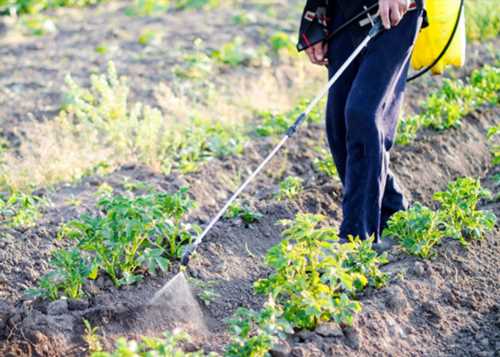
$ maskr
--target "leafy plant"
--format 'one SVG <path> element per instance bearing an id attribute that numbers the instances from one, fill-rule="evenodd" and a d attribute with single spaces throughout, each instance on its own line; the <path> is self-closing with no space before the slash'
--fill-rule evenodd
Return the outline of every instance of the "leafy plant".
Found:
<path id="1" fill-rule="evenodd" d="M 41 216 L 40 209 L 41 205 L 47 204 L 47 201 L 37 196 L 18 191 L 14 191 L 4 197 L 0 196 L 0 225 L 6 225 L 12 227 L 32 227 Z"/>
<path id="2" fill-rule="evenodd" d="M 225 348 L 225 357 L 265 357 L 270 356 L 269 350 L 288 334 L 293 332 L 291 325 L 283 317 L 283 312 L 280 306 L 276 304 L 272 298 L 269 298 L 263 309 L 259 311 L 250 310 L 245 308 L 239 308 L 229 321 L 231 337 L 231 343 Z"/>
<path id="3" fill-rule="evenodd" d="M 288 54 L 296 54 L 296 49 L 294 41 L 289 34 L 282 32 L 276 32 L 271 36 L 269 40 L 272 50 L 276 53 L 285 52 Z"/>
<path id="4" fill-rule="evenodd" d="M 293 176 L 289 176 L 281 182 L 280 181 L 279 187 L 279 191 L 277 195 L 277 199 L 280 200 L 289 199 L 293 199 L 299 195 L 303 190 L 303 181 L 301 178 Z"/>
<path id="5" fill-rule="evenodd" d="M 487 232 L 493 230 L 496 221 L 496 217 L 492 212 L 479 210 L 476 208 L 481 199 L 487 199 L 491 197 L 491 193 L 487 190 L 481 187 L 479 180 L 465 177 L 466 178 L 460 178 L 449 184 L 446 191 L 434 193 L 433 199 L 440 203 L 440 212 L 443 221 L 446 225 L 446 234 L 458 240 L 463 244 L 467 244 L 465 238 L 479 239 Z"/>
<path id="6" fill-rule="evenodd" d="M 477 1 L 465 3 L 466 25 L 467 36 L 468 40 L 484 41 L 490 38 L 494 38 L 498 36 L 500 32 L 500 15 L 498 11 L 498 6 L 494 1 L 486 0 L 475 0 Z"/>
<path id="7" fill-rule="evenodd" d="M 78 249 L 89 252 L 93 257 L 92 266 L 92 276 L 94 279 L 100 269 L 104 270 L 117 286 L 134 283 L 142 277 L 136 273 L 139 268 L 146 270 L 153 275 L 157 270 L 166 271 L 170 260 L 180 257 L 184 246 L 190 243 L 192 237 L 191 232 L 198 229 L 182 223 L 182 219 L 193 205 L 189 197 L 186 189 L 182 189 L 174 195 L 163 193 L 151 193 L 135 198 L 131 198 L 123 196 L 107 196 L 100 199 L 97 206 L 103 214 L 96 216 L 83 215 L 80 219 L 69 222 L 60 233 L 60 237 L 68 237 L 76 240 Z"/>
<path id="8" fill-rule="evenodd" d="M 322 148 L 320 152 L 321 157 L 313 159 L 313 166 L 316 171 L 329 177 L 337 177 L 338 179 L 338 174 L 337 169 L 332 157 L 328 151 Z"/>
<path id="9" fill-rule="evenodd" d="M 242 205 L 238 203 L 233 203 L 228 209 L 225 215 L 225 217 L 229 219 L 233 219 L 240 218 L 244 223 L 249 224 L 254 223 L 258 221 L 262 218 L 262 214 L 254 211 L 249 207 L 245 205 Z"/>
<path id="10" fill-rule="evenodd" d="M 87 343 L 88 349 L 90 353 L 93 353 L 102 351 L 102 347 L 101 338 L 98 334 L 98 327 L 94 326 L 93 328 L 88 320 L 84 319 L 83 318 L 84 330 L 84 334 L 83 338 L 86 343 Z"/>
<path id="11" fill-rule="evenodd" d="M 491 127 L 488 131 L 487 136 L 489 140 L 492 144 L 491 148 L 492 162 L 493 166 L 497 166 L 500 165 L 500 144 L 499 144 L 495 141 L 497 137 L 500 133 L 500 124 L 496 124 L 498 125 Z"/>
<path id="12" fill-rule="evenodd" d="M 171 138 L 169 144 L 163 166 L 164 171 L 168 172 L 172 169 L 177 169 L 183 173 L 187 173 L 196 171 L 200 163 L 215 158 L 220 158 L 235 154 L 241 154 L 244 148 L 245 138 L 237 129 L 227 127 L 220 123 L 199 119 L 194 119 L 192 124 L 184 128 L 180 135 Z"/>
<path id="13" fill-rule="evenodd" d="M 442 228 L 443 224 L 440 215 L 429 208 L 417 203 L 406 211 L 402 211 L 398 212 L 391 217 L 388 223 L 388 227 L 383 232 L 383 237 L 390 237 L 396 239 L 402 247 L 407 253 L 425 258 L 431 256 L 433 252 L 432 248 L 442 240 L 445 236 Z"/>
<path id="14" fill-rule="evenodd" d="M 65 250 L 67 249 L 59 249 L 53 253 L 50 263 L 52 270 L 43 276 L 40 281 L 38 288 L 30 289 L 26 293 L 32 297 L 43 297 L 55 300 L 59 297 L 60 292 L 67 297 L 75 299 L 83 297 L 83 286 L 91 271 L 89 261 L 81 255 L 79 250 L 75 249 Z"/>
<path id="15" fill-rule="evenodd" d="M 172 71 L 178 77 L 184 79 L 190 79 L 199 80 L 204 79 L 212 72 L 214 68 L 214 64 L 212 58 L 205 53 L 204 44 L 202 39 L 199 38 L 194 41 L 195 52 L 187 54 L 182 58 L 181 64 L 175 65 Z"/>
<path id="16" fill-rule="evenodd" d="M 258 293 L 269 294 L 283 307 L 283 317 L 297 328 L 314 328 L 319 322 L 333 319 L 340 323 L 351 324 L 355 313 L 360 311 L 362 305 L 351 297 L 370 282 L 374 286 L 380 286 L 385 279 L 378 269 L 378 265 L 384 260 L 376 258 L 370 247 L 370 243 L 362 243 L 356 240 L 343 244 L 339 243 L 336 231 L 331 228 L 317 228 L 323 218 L 318 215 L 298 214 L 293 221 L 282 221 L 288 228 L 283 232 L 284 240 L 269 250 L 265 261 L 274 271 L 269 277 L 256 282 L 255 288 Z"/>
<path id="17" fill-rule="evenodd" d="M 257 113 L 258 118 L 260 122 L 256 129 L 256 134 L 259 136 L 270 136 L 284 134 L 287 130 L 294 122 L 298 116 L 303 112 L 309 103 L 304 99 L 295 107 L 291 111 L 284 113 L 275 113 L 268 111 L 264 111 Z M 321 105 L 319 105 L 308 115 L 308 122 L 315 123 L 320 123 L 323 117 L 322 112 Z"/>
<path id="18" fill-rule="evenodd" d="M 428 98 L 422 103 L 420 113 L 411 117 L 401 121 L 398 127 L 397 144 L 406 145 L 412 142 L 416 137 L 417 133 L 423 126 L 437 130 L 444 130 L 454 127 L 458 127 L 461 123 L 462 118 L 469 113 L 483 105 L 488 104 L 495 105 L 499 103 L 500 79 L 500 69 L 496 66 L 485 65 L 482 68 L 474 70 L 470 76 L 467 84 L 459 80 L 445 80 L 441 88 L 430 94 Z"/>
<path id="19" fill-rule="evenodd" d="M 265 47 L 255 49 L 246 45 L 244 39 L 237 35 L 233 40 L 222 45 L 221 48 L 212 52 L 211 57 L 220 63 L 220 64 L 227 65 L 234 67 L 242 65 L 259 64 L 257 65 L 268 64 L 270 61 L 266 53 L 267 51 Z"/>
<path id="20" fill-rule="evenodd" d="M 183 352 L 179 345 L 184 342 L 189 342 L 191 338 L 187 334 L 179 331 L 175 331 L 172 333 L 165 332 L 163 338 L 156 338 L 142 337 L 142 341 L 128 340 L 123 337 L 119 338 L 116 343 L 114 352 L 95 352 L 91 354 L 91 357 L 147 357 L 153 356 L 184 357 L 205 357 L 204 353 L 200 351 L 196 352 Z M 213 357 L 218 356 L 212 352 L 208 357 Z"/>

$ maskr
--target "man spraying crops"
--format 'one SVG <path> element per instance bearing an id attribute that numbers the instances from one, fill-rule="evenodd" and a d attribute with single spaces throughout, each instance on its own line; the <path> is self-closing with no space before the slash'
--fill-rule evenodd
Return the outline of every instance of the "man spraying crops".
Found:
<path id="1" fill-rule="evenodd" d="M 378 9 L 385 31 L 369 43 L 367 47 L 349 67 L 329 91 L 326 118 L 326 129 L 329 145 L 344 188 L 343 203 L 343 219 L 340 229 L 340 236 L 344 241 L 350 234 L 365 239 L 373 235 L 376 243 L 381 244 L 380 235 L 390 216 L 396 212 L 407 208 L 407 203 L 389 168 L 389 152 L 393 144 L 404 92 L 411 52 L 423 19 L 423 0 L 412 2 L 404 0 L 378 0 Z M 369 31 L 366 21 L 356 21 L 341 31 L 336 30 L 357 14 L 376 4 L 376 0 L 308 0 L 303 14 L 299 37 L 298 50 L 304 50 L 312 63 L 319 65 L 327 65 L 330 77 L 336 72 Z M 336 36 L 330 36 L 335 31 Z"/>

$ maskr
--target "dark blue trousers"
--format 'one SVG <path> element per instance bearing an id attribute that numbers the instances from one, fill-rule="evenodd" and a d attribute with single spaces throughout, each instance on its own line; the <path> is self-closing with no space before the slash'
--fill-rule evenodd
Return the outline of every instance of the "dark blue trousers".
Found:
<path id="1" fill-rule="evenodd" d="M 347 238 L 350 234 L 365 239 L 373 235 L 377 241 L 390 216 L 396 212 L 407 208 L 407 203 L 389 168 L 389 153 L 394 141 L 397 123 L 403 99 L 411 51 L 422 22 L 422 10 L 421 6 L 417 10 L 407 13 L 398 26 L 381 34 L 370 42 L 366 49 L 346 71 L 330 90 L 328 99 L 326 119 L 327 138 L 343 185 L 343 219 L 340 230 L 340 237 Z M 330 78 L 366 35 L 368 30 L 357 27 L 343 31 L 330 41 L 328 53 L 329 63 L 329 72 Z M 346 20 L 340 12 L 333 9 L 333 28 Z"/>

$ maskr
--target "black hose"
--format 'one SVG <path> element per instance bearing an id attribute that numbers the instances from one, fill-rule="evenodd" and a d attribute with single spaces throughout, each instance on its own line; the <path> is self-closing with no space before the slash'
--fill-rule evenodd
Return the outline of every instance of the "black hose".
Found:
<path id="1" fill-rule="evenodd" d="M 465 0 L 461 0 L 457 18 L 452 32 L 446 44 L 441 52 L 437 57 L 430 65 L 411 76 L 406 81 L 409 82 L 414 80 L 420 77 L 425 74 L 433 68 L 443 57 L 449 48 L 455 36 L 459 26 L 463 11 L 464 5 Z"/>

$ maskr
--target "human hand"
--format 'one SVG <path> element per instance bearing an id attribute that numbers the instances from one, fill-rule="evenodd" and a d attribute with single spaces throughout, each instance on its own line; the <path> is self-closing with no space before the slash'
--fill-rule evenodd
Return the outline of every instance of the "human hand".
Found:
<path id="1" fill-rule="evenodd" d="M 379 13 L 384 27 L 387 31 L 392 27 L 397 26 L 410 7 L 410 0 L 379 0 Z"/>
<path id="2" fill-rule="evenodd" d="M 328 50 L 328 43 L 326 42 L 319 42 L 314 45 L 309 47 L 305 50 L 310 60 L 313 64 L 321 65 L 325 65 L 328 64 L 327 54 Z"/>

